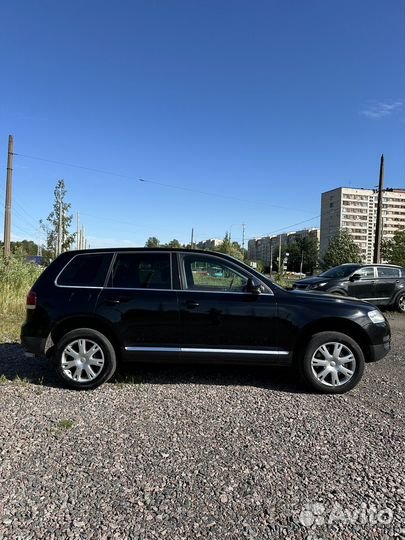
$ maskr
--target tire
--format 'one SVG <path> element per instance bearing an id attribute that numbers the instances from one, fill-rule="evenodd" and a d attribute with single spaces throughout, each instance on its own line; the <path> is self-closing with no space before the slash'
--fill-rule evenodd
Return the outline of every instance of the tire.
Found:
<path id="1" fill-rule="evenodd" d="M 305 381 L 312 389 L 322 393 L 339 394 L 345 393 L 355 387 L 361 379 L 364 371 L 365 362 L 364 355 L 361 348 L 352 338 L 345 334 L 337 332 L 322 332 L 314 334 L 307 346 L 300 364 L 302 375 Z M 341 363 L 340 358 L 346 360 Z M 348 371 L 352 372 L 351 376 Z M 319 349 L 323 346 L 323 350 Z"/>
<path id="2" fill-rule="evenodd" d="M 86 328 L 79 328 L 69 332 L 61 338 L 55 346 L 54 361 L 56 370 L 63 383 L 69 387 L 78 390 L 93 389 L 99 386 L 111 378 L 116 369 L 116 354 L 114 348 L 109 340 L 101 333 L 95 330 Z"/>
<path id="3" fill-rule="evenodd" d="M 405 313 L 405 292 L 404 292 L 400 294 L 399 293 L 397 300 L 396 298 L 395 306 L 398 311 L 402 313 Z"/>

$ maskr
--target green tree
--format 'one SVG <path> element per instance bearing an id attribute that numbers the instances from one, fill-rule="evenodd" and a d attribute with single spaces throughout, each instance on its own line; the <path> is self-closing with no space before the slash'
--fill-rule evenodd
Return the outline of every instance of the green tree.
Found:
<path id="1" fill-rule="evenodd" d="M 361 255 L 360 248 L 355 243 L 349 231 L 342 229 L 331 240 L 323 258 L 322 265 L 325 269 L 337 266 L 346 263 L 361 263 Z"/>
<path id="2" fill-rule="evenodd" d="M 405 266 L 405 229 L 400 229 L 396 231 L 392 240 L 383 241 L 382 246 L 382 258 L 391 264 L 397 264 L 395 265 Z"/>
<path id="3" fill-rule="evenodd" d="M 52 211 L 47 218 L 48 224 L 44 224 L 41 219 L 40 224 L 46 233 L 47 239 L 46 249 L 56 255 L 58 251 L 58 238 L 60 219 L 60 211 L 61 213 L 61 233 L 62 237 L 61 248 L 62 252 L 69 250 L 75 239 L 75 233 L 71 234 L 69 231 L 72 221 L 73 216 L 69 212 L 71 207 L 70 203 L 65 202 L 66 190 L 64 180 L 59 180 L 56 185 L 54 192 L 54 197 L 55 197 Z"/>
<path id="4" fill-rule="evenodd" d="M 315 238 L 299 237 L 286 249 L 289 253 L 288 262 L 288 270 L 296 272 L 300 271 L 302 262 L 302 271 L 305 273 L 312 273 L 318 264 L 319 250 L 318 242 Z"/>
<path id="5" fill-rule="evenodd" d="M 145 245 L 145 247 L 150 248 L 156 248 L 160 246 L 160 242 L 158 238 L 154 237 L 149 237 L 146 242 Z"/>
<path id="6" fill-rule="evenodd" d="M 227 231 L 223 240 L 220 245 L 214 248 L 214 251 L 216 251 L 230 255 L 240 260 L 244 260 L 244 254 L 242 249 L 240 245 L 236 242 L 231 242 L 230 236 Z"/>
<path id="7" fill-rule="evenodd" d="M 165 245 L 169 248 L 174 248 L 174 249 L 178 248 L 182 248 L 184 246 L 176 239 L 174 239 L 172 240 Z"/>

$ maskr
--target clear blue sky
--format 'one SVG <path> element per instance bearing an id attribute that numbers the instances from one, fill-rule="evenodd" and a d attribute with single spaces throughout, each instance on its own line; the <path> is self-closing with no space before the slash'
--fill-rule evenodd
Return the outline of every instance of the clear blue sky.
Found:
<path id="1" fill-rule="evenodd" d="M 0 217 L 3 221 L 7 142 L 9 132 L 15 136 L 15 152 L 120 173 L 132 180 L 15 156 L 13 238 L 36 238 L 36 221 L 49 213 L 56 181 L 64 177 L 73 211 L 80 211 L 92 247 L 107 245 L 143 245 L 148 236 L 155 235 L 165 242 L 175 237 L 186 243 L 194 226 L 197 240 L 223 236 L 232 224 L 232 237 L 241 240 L 241 223 L 247 223 L 247 237 L 319 224 L 318 218 L 294 227 L 289 226 L 320 215 L 320 192 L 342 185 L 372 187 L 377 184 L 380 153 L 386 154 L 386 185 L 404 187 L 405 173 L 404 71 L 405 33 L 404 0 L 310 0 L 280 1 L 200 0 L 140 1 L 17 0 L 2 3 L 0 113 Z M 138 181 L 137 177 L 213 194 L 209 195 Z"/>

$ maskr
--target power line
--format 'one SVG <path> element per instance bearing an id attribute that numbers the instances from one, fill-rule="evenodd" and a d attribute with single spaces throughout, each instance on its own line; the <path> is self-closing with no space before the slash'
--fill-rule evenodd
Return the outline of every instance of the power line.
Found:
<path id="1" fill-rule="evenodd" d="M 292 228 L 298 225 L 312 221 L 321 217 L 322 216 L 318 215 L 308 219 L 286 226 L 280 229 L 275 230 L 263 235 L 254 235 L 254 237 L 258 237 L 269 236 L 273 235 L 277 233 L 289 232 Z"/>
<path id="2" fill-rule="evenodd" d="M 304 212 L 308 213 L 308 211 L 301 208 L 298 209 L 284 206 L 265 203 L 261 201 L 253 201 L 240 197 L 203 191 L 183 186 L 142 178 L 127 175 L 113 171 L 109 171 L 102 169 L 92 167 L 88 167 L 71 163 L 19 153 L 13 153 L 13 155 L 21 157 L 45 162 L 98 173 L 135 181 L 159 186 L 189 192 L 196 193 L 212 197 L 235 200 L 245 203 L 252 204 L 285 210 Z"/>

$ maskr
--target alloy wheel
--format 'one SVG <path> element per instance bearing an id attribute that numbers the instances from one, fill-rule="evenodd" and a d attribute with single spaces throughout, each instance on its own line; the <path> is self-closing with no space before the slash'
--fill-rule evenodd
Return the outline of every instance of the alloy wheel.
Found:
<path id="1" fill-rule="evenodd" d="M 88 382 L 97 378 L 103 370 L 105 360 L 103 351 L 97 343 L 89 339 L 81 338 L 71 342 L 64 348 L 61 359 L 62 372 L 69 378 L 77 382 Z"/>
<path id="2" fill-rule="evenodd" d="M 326 386 L 330 386 L 337 387 L 347 383 L 354 375 L 356 368 L 356 359 L 354 354 L 348 346 L 339 342 L 327 342 L 318 347 L 314 353 L 311 360 L 311 366 L 312 372 L 317 381 Z"/>

